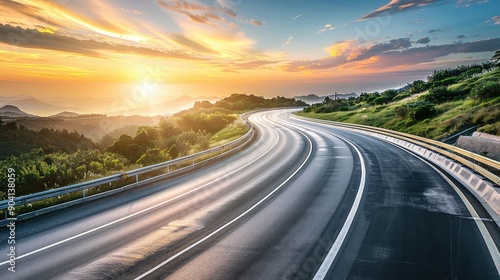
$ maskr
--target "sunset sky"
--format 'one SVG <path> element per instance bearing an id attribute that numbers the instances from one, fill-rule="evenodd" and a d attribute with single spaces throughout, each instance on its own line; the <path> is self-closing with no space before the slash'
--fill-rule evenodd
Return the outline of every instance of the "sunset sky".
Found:
<path id="1" fill-rule="evenodd" d="M 90 0 L 86 1 L 66 0 L 50 1 L 0 0 L 0 95 L 29 95 L 42 98 L 55 96 L 88 97 L 132 95 L 150 100 L 174 98 L 181 95 L 225 96 L 235 92 L 268 96 L 281 95 L 287 96 L 371 91 L 403 86 L 415 79 L 424 79 L 435 69 L 487 61 L 500 46 L 500 0 L 371 0 L 337 1 L 185 0 L 173 1 Z"/>

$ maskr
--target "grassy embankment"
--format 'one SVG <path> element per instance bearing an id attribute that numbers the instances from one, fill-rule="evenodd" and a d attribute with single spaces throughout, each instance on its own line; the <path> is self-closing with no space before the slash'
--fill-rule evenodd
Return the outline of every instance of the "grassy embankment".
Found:
<path id="1" fill-rule="evenodd" d="M 440 101 L 431 103 L 432 111 L 423 119 L 416 119 L 397 112 L 402 108 L 416 102 L 432 100 L 430 96 L 436 92 L 428 82 L 429 89 L 414 95 L 405 92 L 395 95 L 407 97 L 400 100 L 378 105 L 367 101 L 352 102 L 346 109 L 325 113 L 311 111 L 297 113 L 301 116 L 342 122 L 375 126 L 435 139 L 441 139 L 475 125 L 479 126 L 478 130 L 484 132 L 500 136 L 500 88 L 500 68 L 496 70 L 469 78 L 450 85 L 446 86 L 446 96 L 441 96 Z M 484 96 L 478 96 L 474 94 L 479 87 L 488 85 L 491 94 Z"/>

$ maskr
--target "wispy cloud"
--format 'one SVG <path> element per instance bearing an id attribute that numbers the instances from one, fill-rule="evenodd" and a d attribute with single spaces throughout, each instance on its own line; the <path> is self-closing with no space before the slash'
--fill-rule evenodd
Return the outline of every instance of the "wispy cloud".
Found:
<path id="1" fill-rule="evenodd" d="M 131 10 L 123 8 L 121 8 L 121 10 L 127 13 L 130 13 L 138 15 L 144 15 L 144 13 L 138 10 Z"/>
<path id="2" fill-rule="evenodd" d="M 53 34 L 48 32 L 41 32 L 35 29 L 26 29 L 9 25 L 0 24 L 0 43 L 11 45 L 16 47 L 41 49 L 59 51 L 78 54 L 91 57 L 97 57 L 106 58 L 105 52 L 110 51 L 119 54 L 133 54 L 151 57 L 155 57 L 188 60 L 197 60 L 201 59 L 191 55 L 177 51 L 158 50 L 150 48 L 113 43 L 101 42 L 88 39 L 84 39 L 66 36 L 57 33 Z M 25 38 L 24 34 L 32 34 L 29 39 L 19 40 L 12 40 L 12 38 Z"/>
<path id="3" fill-rule="evenodd" d="M 239 71 L 244 70 L 251 70 L 262 69 L 274 64 L 278 63 L 280 61 L 268 60 L 252 60 L 254 61 L 241 62 L 237 62 L 233 61 L 225 63 L 221 63 L 217 65 L 224 69 L 222 70 L 225 72 L 239 73 Z"/>
<path id="4" fill-rule="evenodd" d="M 240 20 L 240 22 L 241 22 L 254 25 L 257 26 L 263 26 L 264 24 L 264 22 L 257 20 L 252 19 L 248 20 Z"/>
<path id="5" fill-rule="evenodd" d="M 379 69 L 385 66 L 388 70 L 392 67 L 400 67 L 410 65 L 414 66 L 419 64 L 431 62 L 451 54 L 459 54 L 476 53 L 497 50 L 500 43 L 500 38 L 490 39 L 471 42 L 457 42 L 452 44 L 434 45 L 422 47 L 413 47 L 409 39 L 405 38 L 401 38 L 382 43 L 375 44 L 367 47 L 357 46 L 354 41 L 342 41 L 325 50 L 331 54 L 329 56 L 314 60 L 305 60 L 289 62 L 286 66 L 285 70 L 293 72 L 302 71 L 309 71 L 330 69 L 338 67 L 345 69 L 359 67 L 361 64 L 364 68 Z M 330 49 L 336 49 L 336 52 L 330 53 Z M 336 47 L 341 44 L 341 48 Z"/>
<path id="6" fill-rule="evenodd" d="M 420 39 L 415 42 L 415 43 L 420 44 L 427 44 L 431 41 L 429 37 L 424 37 Z"/>
<path id="7" fill-rule="evenodd" d="M 350 54 L 349 59 L 350 62 L 364 60 L 381 54 L 388 53 L 394 51 L 398 51 L 409 48 L 412 44 L 409 38 L 402 38 L 398 39 L 393 39 L 388 42 L 380 43 L 367 47 L 358 47 L 355 51 Z"/>
<path id="8" fill-rule="evenodd" d="M 217 4 L 223 7 L 230 8 L 234 8 L 240 5 L 243 1 L 244 0 L 216 0 Z"/>
<path id="9" fill-rule="evenodd" d="M 138 41 L 147 40 L 147 36 L 141 36 L 136 29 L 139 22 L 129 18 L 125 20 L 123 17 L 122 10 L 108 5 L 99 0 L 89 0 L 85 2 L 94 8 L 90 14 L 73 12 L 70 8 L 51 1 L 23 1 L 3 0 L 0 6 L 0 14 L 2 14 L 2 23 L 17 22 L 19 27 L 29 28 L 33 28 L 37 26 L 41 26 L 55 30 L 61 29 L 68 30 L 73 33 L 75 32 L 88 33 L 90 31 L 101 36 L 105 36 L 121 40 Z"/>
<path id="10" fill-rule="evenodd" d="M 292 21 L 296 20 L 302 16 L 300 14 L 298 15 L 293 18 L 292 17 Z"/>
<path id="11" fill-rule="evenodd" d="M 158 1 L 158 4 L 162 7 L 170 11 L 186 15 L 189 18 L 194 22 L 208 25 L 215 26 L 215 22 L 227 22 L 227 19 L 223 16 L 228 16 L 236 19 L 237 15 L 233 9 L 219 6 L 215 5 L 209 6 L 201 4 L 197 4 L 182 0 L 178 1 L 164 1 Z"/>
<path id="12" fill-rule="evenodd" d="M 218 53 L 214 50 L 192 39 L 191 39 L 184 35 L 180 34 L 173 34 L 168 37 L 180 45 L 184 47 L 199 53 L 217 54 L 215 53 Z"/>
<path id="13" fill-rule="evenodd" d="M 500 23 L 500 16 L 495 16 L 491 18 L 492 22 L 493 20 L 495 25 L 499 25 Z"/>
<path id="14" fill-rule="evenodd" d="M 419 8 L 440 2 L 442 2 L 445 0 L 391 0 L 391 2 L 381 7 L 376 10 L 369 13 L 361 18 L 359 20 L 364 20 L 381 16 L 391 14 L 399 13 Z"/>
<path id="15" fill-rule="evenodd" d="M 233 19 L 239 22 L 249 24 L 256 26 L 263 26 L 265 22 L 254 19 L 244 20 L 238 18 L 237 14 L 233 8 L 235 3 L 230 3 L 230 1 L 217 1 L 217 5 L 206 5 L 198 3 L 193 3 L 183 0 L 174 1 L 170 0 L 161 0 L 157 3 L 167 10 L 187 16 L 191 21 L 213 27 L 217 27 L 217 23 L 222 23 L 232 28 L 238 28 L 237 24 L 228 20 Z"/>
<path id="16" fill-rule="evenodd" d="M 290 45 L 294 38 L 294 36 L 290 36 L 285 43 L 282 44 L 283 48 L 286 48 Z"/>
<path id="17" fill-rule="evenodd" d="M 468 7 L 474 4 L 480 4 L 487 3 L 490 1 L 488 0 L 457 0 L 457 6 L 463 6 Z"/>
<path id="18" fill-rule="evenodd" d="M 444 4 L 448 2 L 448 0 L 391 0 L 389 3 L 367 14 L 358 20 L 364 20 L 381 16 L 400 13 L 418 9 L 431 5 L 437 5 Z M 464 6 L 468 7 L 474 4 L 480 4 L 489 2 L 489 0 L 456 0 L 456 6 Z"/>
<path id="19" fill-rule="evenodd" d="M 327 24 L 324 26 L 325 27 L 321 29 L 316 32 L 316 35 L 323 33 L 328 30 L 336 30 L 336 27 L 332 27 L 334 26 L 331 24 Z"/>
<path id="20" fill-rule="evenodd" d="M 428 33 L 432 34 L 433 33 L 437 33 L 445 31 L 441 29 L 431 29 L 433 30 L 429 30 Z"/>

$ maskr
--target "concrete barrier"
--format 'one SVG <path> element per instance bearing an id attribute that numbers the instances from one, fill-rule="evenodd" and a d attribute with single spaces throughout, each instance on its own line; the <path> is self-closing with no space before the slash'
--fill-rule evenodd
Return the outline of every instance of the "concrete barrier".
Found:
<path id="1" fill-rule="evenodd" d="M 456 146 L 478 154 L 482 154 L 488 157 L 498 161 L 500 160 L 500 137 L 484 133 L 476 132 L 471 136 L 460 136 L 457 141 Z"/>

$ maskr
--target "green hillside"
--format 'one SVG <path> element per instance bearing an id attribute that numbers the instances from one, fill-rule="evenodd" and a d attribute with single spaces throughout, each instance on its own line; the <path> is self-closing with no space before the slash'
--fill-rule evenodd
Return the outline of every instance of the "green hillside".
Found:
<path id="1" fill-rule="evenodd" d="M 363 93 L 359 97 L 346 100 L 337 100 L 325 99 L 322 103 L 311 105 L 298 114 L 307 117 L 381 127 L 434 139 L 443 139 L 450 135 L 476 125 L 480 131 L 500 136 L 500 69 L 496 63 L 492 62 L 487 63 L 462 66 L 455 68 L 434 71 L 427 81 L 417 80 L 407 85 L 404 89 L 399 91 L 391 89 L 383 92 Z"/>

